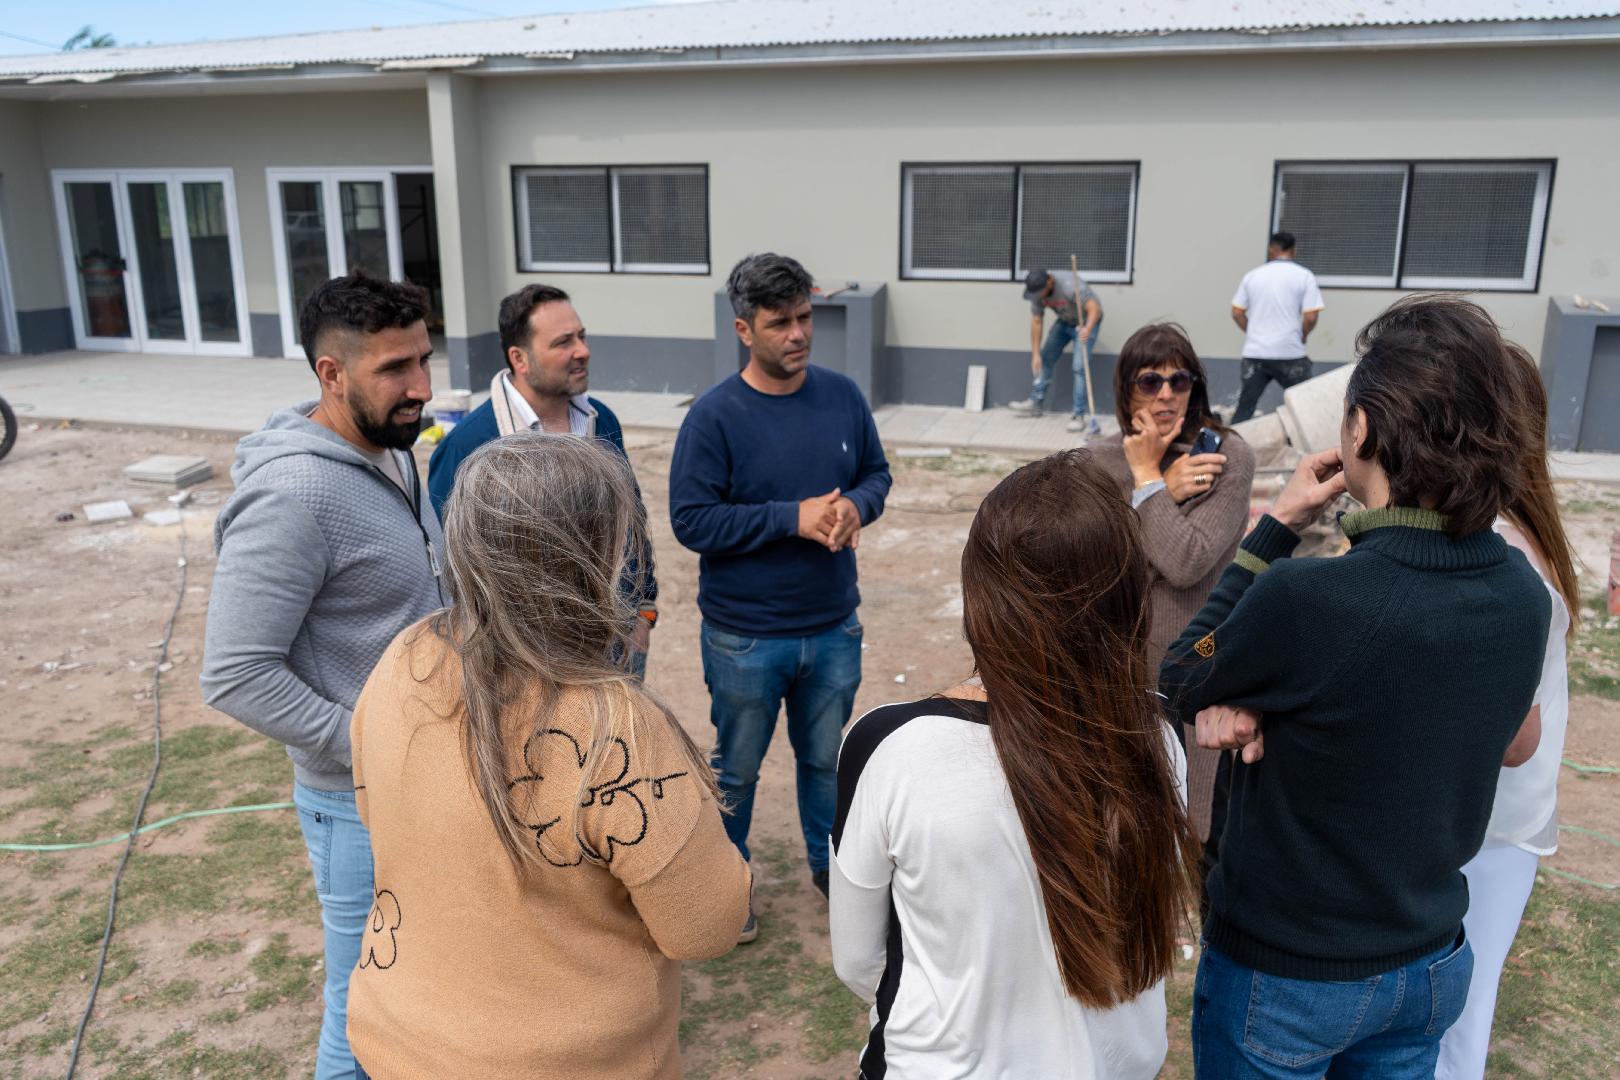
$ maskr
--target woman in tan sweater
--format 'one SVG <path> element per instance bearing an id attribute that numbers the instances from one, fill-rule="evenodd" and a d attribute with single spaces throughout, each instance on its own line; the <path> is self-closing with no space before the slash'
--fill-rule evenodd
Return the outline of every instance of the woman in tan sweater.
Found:
<path id="1" fill-rule="evenodd" d="M 626 550 L 639 550 L 642 527 L 628 466 L 593 440 L 523 432 L 484 446 L 463 465 L 445 521 L 446 569 L 455 605 L 402 632 L 379 663 L 356 704 L 351 731 L 358 809 L 371 834 L 377 896 L 350 989 L 348 1033 L 361 1073 L 385 1080 L 450 1077 L 679 1078 L 680 960 L 714 957 L 732 948 L 747 916 L 750 871 L 724 833 L 709 765 L 675 719 L 608 659 L 635 621 L 618 588 Z"/>
<path id="2" fill-rule="evenodd" d="M 1115 371 L 1115 400 L 1121 433 L 1093 443 L 1091 447 L 1136 509 L 1152 571 L 1152 625 L 1148 646 L 1149 670 L 1157 670 L 1167 648 L 1199 611 L 1247 530 L 1254 454 L 1240 436 L 1223 426 L 1210 407 L 1205 372 L 1181 326 L 1161 322 L 1138 329 L 1123 345 Z M 1207 841 L 1211 827 L 1211 798 L 1220 752 L 1199 749 L 1189 729 L 1185 734 L 1188 762 L 1189 812 L 1200 840 Z M 1219 447 L 1217 452 L 1192 453 L 1201 436 Z"/>

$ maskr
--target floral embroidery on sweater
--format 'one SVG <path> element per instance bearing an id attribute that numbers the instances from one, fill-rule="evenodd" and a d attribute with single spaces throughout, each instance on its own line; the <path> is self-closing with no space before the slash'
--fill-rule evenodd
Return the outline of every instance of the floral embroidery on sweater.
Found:
<path id="1" fill-rule="evenodd" d="M 588 786 L 574 816 L 574 842 L 577 850 L 571 857 L 546 839 L 548 833 L 562 822 L 567 802 L 579 788 L 580 773 L 587 767 L 587 754 L 571 734 L 555 728 L 539 731 L 524 744 L 524 762 L 529 772 L 508 782 L 508 792 L 519 820 L 534 833 L 537 849 L 548 864 L 561 868 L 577 866 L 585 859 L 611 864 L 617 849 L 637 845 L 646 837 L 649 820 L 646 803 L 635 789 L 644 783 L 653 800 L 663 799 L 665 782 L 688 775 L 684 771 L 658 776 L 629 777 L 629 748 L 621 738 L 613 737 L 601 743 L 596 761 L 598 775 L 609 778 Z M 606 838 L 599 851 L 587 838 L 588 833 Z M 546 784 L 548 766 L 554 774 Z"/>

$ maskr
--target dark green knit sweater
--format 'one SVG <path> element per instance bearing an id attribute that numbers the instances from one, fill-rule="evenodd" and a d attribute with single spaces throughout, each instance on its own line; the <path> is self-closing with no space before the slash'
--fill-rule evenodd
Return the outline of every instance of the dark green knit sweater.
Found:
<path id="1" fill-rule="evenodd" d="M 1364 978 L 1403 966 L 1455 940 L 1469 901 L 1461 868 L 1481 847 L 1504 754 L 1529 710 L 1538 682 L 1550 615 L 1548 593 L 1524 557 L 1491 531 L 1450 538 L 1439 515 L 1423 510 L 1389 509 L 1347 514 L 1341 520 L 1353 548 L 1340 558 L 1287 560 L 1300 538 L 1268 515 L 1247 538 L 1200 613 L 1170 649 L 1160 677 L 1172 714 L 1189 723 L 1210 704 L 1240 705 L 1264 713 L 1265 757 L 1253 766 L 1236 763 L 1218 865 L 1209 879 L 1208 943 L 1229 958 L 1266 973 L 1315 981 Z"/>

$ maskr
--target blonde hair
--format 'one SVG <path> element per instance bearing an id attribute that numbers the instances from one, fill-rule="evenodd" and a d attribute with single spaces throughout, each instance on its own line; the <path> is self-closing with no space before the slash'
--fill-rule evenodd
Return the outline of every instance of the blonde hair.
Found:
<path id="1" fill-rule="evenodd" d="M 549 718 L 564 691 L 583 690 L 589 694 L 592 722 L 574 813 L 583 802 L 600 753 L 611 738 L 624 737 L 631 755 L 650 715 L 667 723 L 691 773 L 715 793 L 710 764 L 668 709 L 634 685 L 623 665 L 636 612 L 622 585 L 630 574 L 627 552 L 645 550 L 645 518 L 627 461 L 598 440 L 524 431 L 486 444 L 460 466 L 445 518 L 446 568 L 453 606 L 437 613 L 426 626 L 461 660 L 463 750 L 472 779 L 507 852 L 517 866 L 544 856 L 540 838 L 517 817 L 508 797 L 510 778 L 522 769 L 510 752 L 515 707 L 529 708 L 521 746 L 549 726 Z M 576 833 L 570 822 L 556 834 L 569 844 Z"/>

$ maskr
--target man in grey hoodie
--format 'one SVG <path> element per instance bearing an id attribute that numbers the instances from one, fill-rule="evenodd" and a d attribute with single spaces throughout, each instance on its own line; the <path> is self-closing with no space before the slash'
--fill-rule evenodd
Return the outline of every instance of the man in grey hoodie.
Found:
<path id="1" fill-rule="evenodd" d="M 356 812 L 349 732 L 352 707 L 377 660 L 398 632 L 449 602 L 440 574 L 441 529 L 410 452 L 431 394 L 426 294 L 416 286 L 353 275 L 324 282 L 307 299 L 300 316 L 301 341 L 321 387 L 319 399 L 273 413 L 264 428 L 240 441 L 231 474 L 237 488 L 219 515 L 214 534 L 218 558 L 208 615 L 201 685 L 207 703 L 284 745 L 293 761 L 294 794 L 321 904 L 325 944 L 325 1007 L 316 1066 L 316 1080 L 353 1077 L 355 1064 L 346 1039 L 346 992 L 375 896 L 369 837 Z"/>

